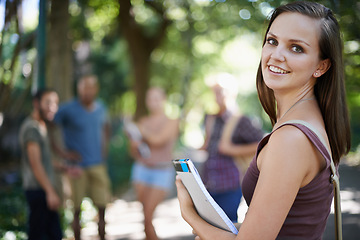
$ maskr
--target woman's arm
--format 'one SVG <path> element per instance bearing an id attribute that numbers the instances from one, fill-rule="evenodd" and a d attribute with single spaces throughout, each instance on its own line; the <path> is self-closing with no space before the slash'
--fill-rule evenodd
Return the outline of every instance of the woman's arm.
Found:
<path id="1" fill-rule="evenodd" d="M 129 143 L 128 148 L 130 156 L 134 159 L 140 159 L 140 154 L 138 150 L 138 148 L 140 144 L 140 142 L 139 141 L 135 141 L 130 138 L 129 139 Z"/>
<path id="2" fill-rule="evenodd" d="M 321 165 L 317 163 L 322 161 L 317 151 L 302 132 L 294 127 L 285 126 L 281 129 L 277 130 L 271 137 L 267 145 L 263 148 L 258 157 L 258 166 L 260 173 L 258 181 L 247 213 L 245 219 L 240 228 L 239 233 L 236 239 L 275 239 L 279 232 L 292 205 L 299 189 L 311 181 L 321 169 Z M 192 208 L 187 198 L 177 182 L 180 205 L 182 214 L 185 220 L 190 224 L 201 239 L 227 239 L 222 237 L 216 238 L 214 234 L 223 234 L 220 230 L 204 223 Z"/>
<path id="3" fill-rule="evenodd" d="M 295 199 L 299 189 L 309 183 L 317 174 L 321 168 L 317 163 L 321 160 L 316 149 L 304 134 L 298 129 L 292 126 L 284 126 L 273 134 L 270 138 L 268 143 L 260 153 L 257 162 L 260 173 L 259 177 L 247 214 L 239 232 L 239 239 L 251 237 L 251 239 L 275 239 L 277 236 Z"/>
<path id="4" fill-rule="evenodd" d="M 189 194 L 181 181 L 182 180 L 177 176 L 176 182 L 177 192 L 181 210 L 181 214 L 184 219 L 189 225 L 193 227 L 193 229 L 201 240 L 211 239 L 215 239 L 230 240 L 235 239 L 236 235 L 232 233 L 226 231 L 213 226 L 208 223 L 199 216 L 196 211 L 193 203 Z"/>
<path id="5" fill-rule="evenodd" d="M 255 128 L 247 117 L 239 116 L 232 116 L 225 125 L 223 131 L 221 138 L 219 142 L 219 152 L 225 155 L 236 157 L 249 157 L 254 155 L 256 151 L 258 143 L 260 139 L 258 134 L 262 132 L 261 129 Z M 248 140 L 248 143 L 242 144 L 237 144 L 233 143 L 232 138 L 234 134 L 240 135 Z M 244 128 L 246 128 L 246 133 L 245 135 L 242 133 Z M 238 125 L 241 124 L 241 126 Z"/>

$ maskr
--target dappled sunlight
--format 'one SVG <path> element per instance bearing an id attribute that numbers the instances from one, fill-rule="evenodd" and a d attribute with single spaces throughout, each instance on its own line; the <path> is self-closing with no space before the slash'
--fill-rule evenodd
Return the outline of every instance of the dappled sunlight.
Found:
<path id="1" fill-rule="evenodd" d="M 107 224 L 106 227 L 107 239 L 111 240 L 114 239 L 127 239 L 131 240 L 144 239 L 145 235 L 143 231 L 143 217 L 141 204 L 137 201 L 127 201 L 120 199 L 107 206 L 106 219 Z M 154 226 L 160 239 L 193 239 L 192 228 L 182 219 L 180 211 L 179 203 L 176 197 L 172 197 L 161 203 L 156 209 L 153 221 Z M 86 224 L 86 225 L 82 230 L 82 235 L 85 240 L 95 239 L 93 238 L 97 236 L 97 226 L 96 219 Z M 243 222 L 247 210 L 247 206 L 243 198 L 238 209 L 239 222 Z"/>
<path id="2" fill-rule="evenodd" d="M 185 126 L 184 132 L 182 137 L 184 142 L 187 146 L 191 146 L 193 148 L 199 148 L 203 145 L 204 139 L 203 134 L 204 134 L 202 130 L 199 126 L 199 124 L 202 120 L 203 116 L 202 112 L 198 111 L 194 109 L 187 114 L 186 119 L 185 119 L 187 123 Z"/>
<path id="3" fill-rule="evenodd" d="M 0 112 L 0 128 L 2 126 L 4 118 L 4 116 L 2 112 Z"/>
<path id="4" fill-rule="evenodd" d="M 32 30 L 36 28 L 38 24 L 38 18 L 39 12 L 38 8 L 39 4 L 39 0 L 25 0 L 27 1 L 23 1 L 22 5 L 23 11 L 23 19 L 22 23 L 24 28 L 27 30 Z"/>
<path id="5" fill-rule="evenodd" d="M 259 4 L 260 10 L 262 14 L 266 17 L 268 17 L 270 14 L 274 9 L 270 4 L 266 2 L 263 2 Z"/>
<path id="6" fill-rule="evenodd" d="M 207 158 L 207 151 L 197 151 L 204 143 L 204 115 L 214 114 L 219 110 L 210 87 L 213 76 L 222 75 L 220 85 L 238 93 L 236 109 L 260 123 L 267 132 L 272 127 L 259 101 L 256 90 L 256 77 L 261 55 L 263 36 L 266 26 L 266 19 L 281 1 L 249 0 L 243 1 L 209 0 L 160 1 L 156 0 L 98 0 L 80 1 L 0 0 L 0 59 L 0 170 L 0 239 L 26 239 L 27 204 L 21 186 L 20 159 L 21 151 L 18 139 L 19 123 L 31 112 L 31 94 L 41 87 L 50 87 L 57 91 L 62 103 L 76 96 L 76 80 L 83 74 L 91 73 L 97 75 L 101 87 L 98 97 L 107 106 L 112 126 L 112 135 L 107 163 L 113 192 L 116 197 L 128 186 L 133 160 L 129 153 L 129 141 L 123 129 L 123 118 L 141 117 L 145 112 L 144 93 L 149 86 L 161 86 L 169 97 L 165 107 L 166 115 L 172 119 L 180 118 L 180 137 L 173 158 L 192 158 L 200 168 Z M 344 54 L 347 100 L 351 115 L 352 149 L 358 148 L 357 152 L 348 155 L 352 167 L 341 165 L 341 203 L 344 228 L 360 233 L 360 187 L 359 170 L 360 160 L 360 116 L 358 110 L 360 106 L 360 46 L 358 15 L 360 4 L 355 1 L 341 1 L 334 10 L 337 14 L 344 41 Z M 108 240 L 145 239 L 142 206 L 131 193 L 131 200 L 123 196 L 108 204 L 106 214 L 106 231 Z M 181 240 L 194 239 L 189 225 L 182 219 L 174 185 L 172 195 L 158 206 L 153 222 L 161 240 Z M 83 240 L 98 240 L 98 213 L 89 198 L 84 200 L 82 207 L 81 219 Z M 65 236 L 73 240 L 71 224 L 73 217 L 73 204 L 65 193 L 64 209 L 60 211 Z M 46 19 L 41 17 L 40 24 L 46 27 L 47 33 L 41 34 L 37 30 L 39 21 L 40 3 L 46 3 Z M 243 198 L 238 210 L 239 222 L 243 221 L 248 208 Z M 45 71 L 42 67 L 42 52 L 46 52 Z M 320 1 L 332 8 L 337 1 Z M 333 236 L 333 224 L 329 229 Z M 45 35 L 44 42 L 39 44 Z"/>
<path id="7" fill-rule="evenodd" d="M 143 231 L 143 217 L 141 204 L 137 201 L 127 201 L 119 199 L 115 201 L 107 207 L 106 217 L 105 219 L 107 223 L 106 227 L 107 239 L 130 239 L 128 240 L 144 239 L 145 235 Z M 192 229 L 181 217 L 179 205 L 177 198 L 170 198 L 159 205 L 155 212 L 153 223 L 158 235 L 162 239 L 175 239 L 188 236 L 192 236 Z M 97 236 L 97 226 L 96 219 L 86 224 L 82 231 L 83 240 L 92 239 Z"/>
<path id="8" fill-rule="evenodd" d="M 173 198 L 166 201 L 159 205 L 155 213 L 155 217 L 153 222 L 155 227 L 155 229 L 159 229 L 158 234 L 160 238 L 172 238 L 182 236 L 191 235 L 192 229 L 181 217 L 179 203 L 177 198 Z"/>
<path id="9" fill-rule="evenodd" d="M 359 214 L 360 214 L 360 191 L 354 190 L 356 189 L 350 189 L 348 190 L 342 190 L 340 194 L 341 196 L 341 207 L 342 213 Z M 332 204 L 331 213 L 334 213 L 334 208 Z"/>
<path id="10" fill-rule="evenodd" d="M 140 203 L 133 200 L 131 191 L 129 191 L 130 198 L 126 197 L 115 201 L 108 206 L 106 215 L 107 227 L 107 236 L 109 240 L 127 239 L 132 240 L 144 239 L 145 235 L 143 232 L 143 222 L 142 207 Z M 153 223 L 160 239 L 175 239 L 189 240 L 194 238 L 191 227 L 182 219 L 175 189 L 174 188 L 170 197 L 159 205 L 155 212 Z M 344 236 L 350 236 L 352 231 L 358 231 L 355 229 L 349 229 L 360 224 L 358 222 L 358 217 L 360 213 L 360 192 L 358 189 L 347 187 L 346 179 L 343 179 L 345 184 L 341 193 L 341 201 L 343 220 L 343 226 Z M 88 224 L 83 231 L 85 240 L 90 240 L 97 236 L 97 225 L 93 222 Z M 238 218 L 239 222 L 243 222 L 248 208 L 243 198 L 238 209 Z M 327 229 L 323 239 L 334 239 L 328 237 L 333 235 L 333 205 L 329 219 Z M 342 166 L 340 172 L 344 176 L 355 176 L 357 172 L 354 168 L 350 168 Z M 201 156 L 202 152 L 198 151 L 199 156 L 192 152 L 193 157 L 197 159 L 206 158 Z M 356 239 L 354 238 L 346 238 L 349 239 Z"/>
<path id="11" fill-rule="evenodd" d="M 231 71 L 238 82 L 234 85 L 233 85 L 239 93 L 239 94 L 246 95 L 256 91 L 256 77 L 257 69 L 259 64 L 261 52 L 261 39 L 257 35 L 253 34 L 245 34 L 238 37 L 232 41 L 227 44 L 222 52 L 221 56 L 224 63 Z"/>

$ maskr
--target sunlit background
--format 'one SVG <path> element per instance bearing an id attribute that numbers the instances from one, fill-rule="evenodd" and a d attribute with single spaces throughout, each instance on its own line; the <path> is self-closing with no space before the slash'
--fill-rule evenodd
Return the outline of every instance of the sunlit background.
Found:
<path id="1" fill-rule="evenodd" d="M 101 88 L 99 97 L 108 107 L 112 119 L 113 131 L 108 162 L 109 174 L 113 184 L 114 204 L 108 207 L 115 210 L 107 217 L 111 222 L 109 230 L 114 235 L 126 235 L 130 239 L 140 239 L 144 236 L 138 233 L 142 227 L 138 203 L 122 198 L 129 195 L 129 170 L 133 161 L 127 152 L 127 141 L 122 129 L 122 118 L 144 113 L 143 95 L 148 85 L 162 86 L 169 95 L 165 113 L 172 118 L 181 118 L 181 135 L 175 155 L 179 157 L 192 157 L 199 162 L 205 159 L 204 153 L 195 150 L 203 144 L 204 126 L 204 114 L 217 112 L 217 107 L 210 87 L 216 82 L 238 94 L 237 103 L 240 112 L 247 115 L 266 131 L 270 131 L 271 125 L 258 100 L 255 85 L 255 77 L 260 59 L 262 39 L 266 24 L 266 19 L 275 7 L 286 1 L 278 0 L 249 0 L 245 1 L 207 0 L 169 0 L 159 1 L 131 0 L 131 16 L 133 20 L 132 37 L 124 30 L 127 26 L 122 19 L 121 5 L 128 0 L 48 0 L 46 45 L 46 62 L 45 85 L 57 89 L 63 103 L 75 96 L 75 80 L 84 73 L 91 72 L 99 76 Z M 38 56 L 39 51 L 37 29 L 39 21 L 39 0 L 23 0 L 19 10 L 4 27 L 5 4 L 14 1 L 0 0 L 0 149 L 0 175 L 4 188 L 0 187 L 0 240 L 24 239 L 25 212 L 18 170 L 20 153 L 17 138 L 20 121 L 31 111 L 31 90 L 39 83 Z M 360 60 L 360 3 L 354 0 L 344 1 L 325 0 L 318 1 L 333 9 L 337 15 L 343 31 L 347 93 L 351 120 L 353 147 L 349 158 L 355 166 L 360 164 Z M 161 206 L 154 224 L 160 226 L 170 221 L 176 226 L 182 226 L 184 231 L 169 227 L 167 232 L 161 232 L 160 236 L 167 239 L 188 235 L 191 230 L 181 219 L 179 212 L 167 213 L 173 209 L 178 209 L 176 198 L 170 198 Z M 359 217 L 359 186 L 352 186 L 343 190 L 344 212 Z M 86 234 L 94 236 L 94 220 L 96 213 L 87 199 L 83 207 L 87 210 L 83 218 Z M 136 53 L 132 51 L 134 42 L 144 54 L 144 62 L 137 65 L 133 58 Z M 68 9 L 51 9 L 51 5 L 62 3 L 69 2 Z M 63 214 L 65 224 L 71 221 L 71 210 L 66 209 Z M 118 228 L 117 224 L 127 220 L 132 222 L 124 228 Z M 243 218 L 247 208 L 243 204 L 239 210 Z M 71 231 L 67 228 L 67 234 L 71 237 Z M 142 77 L 139 72 L 146 72 Z M 117 215 L 124 214 L 124 219 Z M 140 81 L 145 76 L 145 82 Z"/>

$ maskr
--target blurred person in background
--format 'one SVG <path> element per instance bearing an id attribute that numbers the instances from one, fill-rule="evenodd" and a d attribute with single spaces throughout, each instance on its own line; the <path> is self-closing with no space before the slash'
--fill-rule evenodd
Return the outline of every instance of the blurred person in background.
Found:
<path id="1" fill-rule="evenodd" d="M 163 89 L 156 87 L 152 87 L 147 91 L 146 98 L 146 105 L 148 110 L 148 114 L 140 119 L 136 124 L 142 136 L 142 140 L 135 140 L 130 137 L 130 152 L 135 160 L 132 171 L 131 178 L 136 192 L 137 200 L 140 201 L 143 207 L 145 234 L 147 240 L 157 240 L 158 238 L 154 227 L 152 223 L 154 212 L 157 206 L 163 201 L 167 194 L 173 188 L 174 171 L 171 160 L 174 146 L 178 138 L 179 130 L 179 119 L 169 119 L 166 115 L 164 110 L 166 99 L 166 95 Z M 150 151 L 139 151 L 139 148 L 143 147 L 145 142 Z"/>
<path id="2" fill-rule="evenodd" d="M 100 101 L 96 99 L 99 88 L 97 76 L 92 75 L 85 75 L 77 82 L 77 89 L 78 97 L 71 101 L 60 106 L 59 110 L 55 117 L 55 122 L 63 129 L 66 151 L 79 154 L 81 158 L 80 162 L 73 161 L 69 161 L 69 165 L 76 165 L 69 169 L 72 197 L 74 205 L 74 218 L 72 226 L 76 240 L 80 240 L 81 227 L 80 222 L 81 204 L 84 197 L 90 197 L 94 204 L 98 210 L 98 232 L 101 240 L 105 239 L 105 208 L 110 199 L 110 181 L 107 172 L 105 161 L 107 157 L 110 134 L 110 126 L 109 119 L 106 108 Z"/>
<path id="3" fill-rule="evenodd" d="M 246 170 L 246 160 L 250 157 L 254 156 L 258 142 L 263 137 L 263 133 L 262 129 L 254 124 L 249 117 L 239 114 L 236 105 L 236 92 L 221 85 L 221 75 L 219 75 L 216 83 L 212 88 L 216 102 L 218 106 L 218 112 L 213 115 L 205 115 L 205 139 L 204 144 L 201 148 L 209 153 L 202 172 L 202 177 L 205 185 L 210 194 L 227 215 L 231 221 L 236 222 L 238 221 L 237 211 L 242 197 L 242 193 L 240 185 L 240 180 Z"/>
<path id="4" fill-rule="evenodd" d="M 49 89 L 42 89 L 37 92 L 33 98 L 33 110 L 30 116 L 25 119 L 21 126 L 19 135 L 20 145 L 22 150 L 21 167 L 23 185 L 27 202 L 29 207 L 28 232 L 28 240 L 35 240 L 43 239 L 54 240 L 62 240 L 62 232 L 60 224 L 59 216 L 57 211 L 61 204 L 59 196 L 55 189 L 56 186 L 53 165 L 51 155 L 50 142 L 48 136 L 48 131 L 46 123 L 52 121 L 58 109 L 59 98 L 57 93 L 53 90 Z"/>

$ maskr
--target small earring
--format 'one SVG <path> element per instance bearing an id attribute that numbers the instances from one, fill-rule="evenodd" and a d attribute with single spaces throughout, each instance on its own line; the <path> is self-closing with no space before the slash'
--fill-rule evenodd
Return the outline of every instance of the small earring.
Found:
<path id="1" fill-rule="evenodd" d="M 316 77 L 318 77 L 318 72 L 315 72 L 314 75 Z"/>

